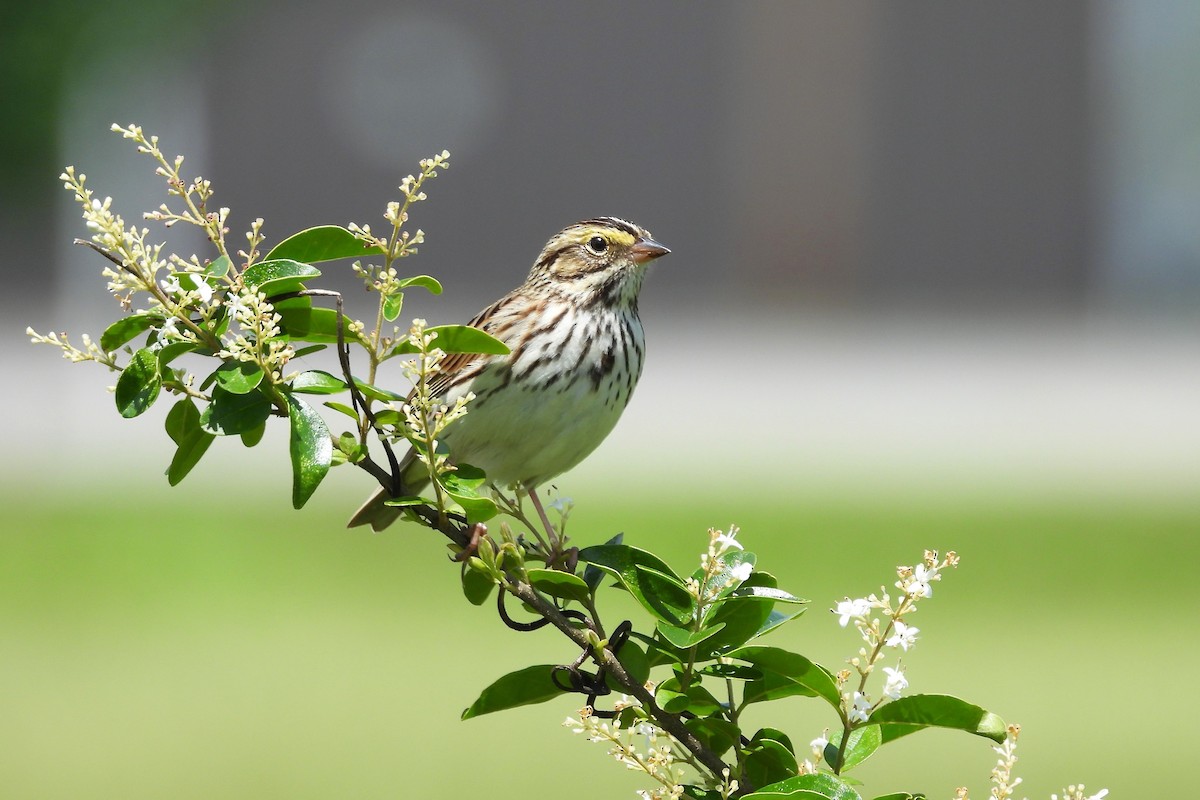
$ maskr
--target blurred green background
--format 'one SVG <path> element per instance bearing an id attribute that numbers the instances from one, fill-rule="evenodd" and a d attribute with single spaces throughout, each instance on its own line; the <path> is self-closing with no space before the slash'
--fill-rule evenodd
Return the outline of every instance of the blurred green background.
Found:
<path id="1" fill-rule="evenodd" d="M 1114 797 L 1187 796 L 1198 702 L 1165 679 L 1200 657 L 1189 632 L 1200 520 L 1200 158 L 1200 96 L 1183 76 L 1196 74 L 1200 10 L 1180 0 L 995 4 L 834 2 L 722 4 L 390 2 L 94 5 L 51 0 L 9 8 L 0 33 L 0 89 L 12 124 L 0 129 L 1 352 L 9 379 L 0 399 L 10 454 L 0 472 L 0 798 L 525 796 L 632 797 L 640 782 L 558 724 L 579 705 L 575 698 L 464 723 L 457 716 L 495 676 L 529 663 L 571 659 L 553 633 L 515 634 L 463 599 L 441 543 L 415 527 L 373 535 L 342 528 L 368 486 L 362 476 L 338 469 L 303 513 L 290 511 L 285 442 L 275 432 L 255 452 L 221 441 L 180 488 L 166 487 L 165 402 L 133 423 L 112 414 L 107 375 L 26 345 L 23 328 L 97 332 L 117 310 L 104 295 L 95 258 L 69 242 L 85 232 L 54 177 L 73 162 L 130 218 L 162 201 L 150 168 L 106 128 L 138 121 L 214 183 L 238 230 L 262 214 L 271 242 L 310 224 L 374 221 L 418 157 L 449 147 L 454 163 L 413 218 L 429 238 L 414 268 L 444 280 L 445 299 L 412 298 L 405 314 L 459 322 L 518 281 L 547 235 L 574 219 L 610 212 L 642 222 L 675 251 L 657 265 L 642 298 L 650 351 L 643 383 L 617 431 L 593 458 L 557 483 L 578 504 L 570 526 L 579 545 L 618 533 L 687 570 L 710 528 L 738 524 L 761 564 L 813 607 L 774 641 L 835 668 L 858 644 L 825 609 L 888 583 L 926 547 L 958 550 L 964 559 L 915 618 L 922 638 L 905 660 L 912 691 L 953 692 L 1021 724 L 1023 790 L 1037 799 L 1079 780 Z M 947 798 L 962 783 L 983 797 L 994 756 L 984 740 L 933 731 L 889 746 L 857 772 L 874 794 L 908 788 Z M 760 719 L 807 742 L 832 722 L 813 701 L 782 701 Z M 176 231 L 171 245 L 188 254 L 204 245 Z M 348 270 L 328 270 L 331 286 L 352 288 Z M 614 594 L 614 617 L 636 611 Z"/>
<path id="2" fill-rule="evenodd" d="M 286 481 L 275 476 L 250 493 L 211 484 L 172 491 L 156 486 L 114 497 L 87 488 L 53 492 L 32 488 L 12 507 L 0 574 L 3 784 L 9 797 L 247 797 L 542 796 L 621 797 L 641 785 L 593 745 L 557 726 L 580 702 L 572 698 L 464 723 L 457 716 L 495 676 L 527 664 L 568 662 L 572 655 L 552 633 L 517 634 L 501 627 L 491 609 L 467 605 L 440 544 L 422 530 L 404 527 L 380 536 L 340 530 L 351 496 L 332 491 L 294 518 L 285 506 Z M 1179 632 L 1192 599 L 1192 560 L 1171 556 L 1200 526 L 1195 504 L 1138 503 L 1092 498 L 1085 502 L 1030 502 L 1000 494 L 963 500 L 931 498 L 885 501 L 760 493 L 667 503 L 613 486 L 578 491 L 573 527 L 580 541 L 594 541 L 619 530 L 683 568 L 696 560 L 706 526 L 736 517 L 746 543 L 789 589 L 813 599 L 811 613 L 775 635 L 775 642 L 835 666 L 858 646 L 825 610 L 846 594 L 865 595 L 928 546 L 957 547 L 965 558 L 914 619 L 923 631 L 918 646 L 904 658 L 913 690 L 955 693 L 1023 724 L 1021 775 L 1034 798 L 1073 780 L 1126 797 L 1185 795 L 1190 783 L 1179 769 L 1195 744 L 1184 731 L 1187 705 L 1157 677 L 1200 656 L 1195 638 Z M 983 795 L 993 756 L 985 740 L 932 731 L 882 750 L 858 774 L 872 791 L 920 789 L 943 798 L 964 782 Z M 795 699 L 759 711 L 758 723 L 779 726 L 803 742 L 833 722 L 817 702 Z M 614 597 L 616 614 L 636 612 Z"/>

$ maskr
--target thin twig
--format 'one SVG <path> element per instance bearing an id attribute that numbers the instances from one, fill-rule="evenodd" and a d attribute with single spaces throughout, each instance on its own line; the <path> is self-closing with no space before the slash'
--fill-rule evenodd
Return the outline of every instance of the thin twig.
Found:
<path id="1" fill-rule="evenodd" d="M 686 727 L 682 718 L 667 712 L 658 706 L 652 694 L 639 682 L 632 677 L 607 646 L 595 653 L 592 658 L 629 694 L 637 698 L 646 712 L 665 730 L 677 740 L 703 764 L 718 782 L 724 780 L 723 771 L 730 768 L 715 753 L 704 746 Z M 592 645 L 586 633 L 561 614 L 559 610 L 543 598 L 530 584 L 519 581 L 511 581 L 505 588 L 542 616 L 580 647 L 592 649 Z"/>
<path id="2" fill-rule="evenodd" d="M 365 451 L 362 460 L 353 463 L 373 476 L 392 497 L 399 495 L 401 479 L 399 463 L 393 447 L 379 427 L 376 418 L 351 372 L 350 349 L 345 337 L 345 326 L 344 301 L 340 292 L 320 289 L 305 289 L 283 294 L 270 298 L 276 302 L 297 297 L 335 297 L 337 310 L 336 347 L 339 363 L 343 373 L 343 377 L 351 393 L 352 406 L 365 417 L 371 429 L 375 430 L 387 457 L 390 471 L 385 471 Z"/>

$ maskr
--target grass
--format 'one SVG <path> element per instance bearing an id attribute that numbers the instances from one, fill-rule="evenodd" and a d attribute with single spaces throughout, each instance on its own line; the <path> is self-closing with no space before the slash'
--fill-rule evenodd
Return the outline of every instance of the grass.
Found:
<path id="1" fill-rule="evenodd" d="M 573 698 L 463 723 L 457 715 L 496 675 L 530 663 L 560 663 L 573 656 L 552 633 L 516 634 L 500 627 L 491 610 L 466 604 L 440 543 L 421 529 L 398 527 L 381 536 L 341 528 L 351 498 L 334 488 L 297 515 L 274 502 L 217 498 L 209 488 L 151 489 L 114 500 L 83 492 L 63 496 L 10 480 L 6 489 L 0 580 L 0 795 L 24 798 L 259 798 L 526 796 L 627 797 L 642 783 L 557 725 L 580 704 Z M 647 496 L 581 495 L 570 527 L 580 544 L 600 540 L 618 531 L 685 569 L 696 560 L 708 526 L 739 522 L 744 540 L 785 588 L 813 600 L 812 611 L 774 641 L 836 668 L 857 644 L 824 610 L 842 597 L 876 591 L 898 563 L 912 563 L 926 546 L 959 550 L 964 560 L 913 620 L 923 629 L 919 646 L 906 658 L 911 690 L 956 693 L 1023 725 L 1021 772 L 1028 796 L 1044 798 L 1070 781 L 1110 787 L 1113 797 L 1186 796 L 1190 789 L 1180 768 L 1196 743 L 1183 732 L 1197 709 L 1188 687 L 1172 684 L 1173 668 L 1187 674 L 1200 649 L 1188 631 L 1200 504 L 1087 498 L 1027 499 L 1000 492 L 988 497 L 864 501 L 843 497 L 697 494 L 662 504 Z M 932 731 L 888 746 L 858 771 L 868 797 L 905 788 L 947 798 L 962 783 L 982 798 L 994 757 L 984 739 Z M 782 728 L 804 743 L 833 721 L 814 702 L 796 698 L 768 707 L 757 722 Z"/>

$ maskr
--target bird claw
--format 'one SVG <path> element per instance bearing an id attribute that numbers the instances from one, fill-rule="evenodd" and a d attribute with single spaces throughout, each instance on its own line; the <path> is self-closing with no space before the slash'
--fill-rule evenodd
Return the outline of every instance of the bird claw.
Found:
<path id="1" fill-rule="evenodd" d="M 477 553 L 480 540 L 487 535 L 487 526 L 481 523 L 477 523 L 470 529 L 470 539 L 461 551 L 449 557 L 452 562 L 465 563 L 469 558 Z"/>

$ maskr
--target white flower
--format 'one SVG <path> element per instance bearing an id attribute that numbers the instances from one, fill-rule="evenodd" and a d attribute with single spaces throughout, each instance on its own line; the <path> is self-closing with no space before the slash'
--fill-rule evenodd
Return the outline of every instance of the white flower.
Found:
<path id="1" fill-rule="evenodd" d="M 908 594 L 921 597 L 931 597 L 932 593 L 931 581 L 940 580 L 939 570 L 935 567 L 929 567 L 924 564 L 917 564 L 913 569 L 912 574 L 906 579 L 896 585 Z"/>
<path id="2" fill-rule="evenodd" d="M 201 276 L 193 274 L 189 276 L 191 283 L 195 286 L 195 291 L 201 302 L 206 304 L 211 301 L 214 293 L 213 289 Z"/>
<path id="3" fill-rule="evenodd" d="M 826 735 L 822 734 L 810 742 L 810 748 L 815 751 L 823 751 L 828 744 L 828 740 Z"/>
<path id="4" fill-rule="evenodd" d="M 168 279 L 160 281 L 160 285 L 165 292 L 172 295 L 182 293 L 184 290 L 177 276 L 173 275 Z"/>
<path id="5" fill-rule="evenodd" d="M 573 508 L 574 504 L 572 498 L 563 496 L 565 497 L 558 497 L 549 504 L 549 508 L 555 510 L 561 514 L 568 514 Z"/>
<path id="6" fill-rule="evenodd" d="M 1109 790 L 1103 789 L 1096 794 L 1085 797 L 1083 793 L 1085 789 L 1083 784 L 1071 785 L 1066 788 L 1062 796 L 1062 800 L 1104 800 L 1109 793 Z M 1051 793 L 1051 800 L 1059 800 L 1059 795 Z"/>
<path id="7" fill-rule="evenodd" d="M 730 574 L 736 581 L 741 582 L 747 580 L 750 576 L 753 570 L 753 565 L 748 562 L 743 562 L 731 568 Z"/>
<path id="8" fill-rule="evenodd" d="M 839 615 L 839 623 L 841 627 L 846 627 L 851 618 L 863 618 L 870 610 L 871 606 L 869 601 L 861 598 L 852 600 L 848 599 L 839 602 L 833 612 Z"/>
<path id="9" fill-rule="evenodd" d="M 159 339 L 174 338 L 179 338 L 179 333 L 177 327 L 178 321 L 175 317 L 168 317 L 159 328 Z"/>
<path id="10" fill-rule="evenodd" d="M 869 698 L 865 695 L 857 691 L 854 693 L 853 706 L 849 711 L 847 716 L 851 722 L 866 722 L 871 705 Z"/>
<path id="11" fill-rule="evenodd" d="M 898 620 L 894 621 L 894 633 L 886 641 L 886 646 L 893 647 L 899 646 L 906 651 L 914 644 L 920 629 L 909 625 Z"/>
<path id="12" fill-rule="evenodd" d="M 719 553 L 723 553 L 731 549 L 736 549 L 741 550 L 745 548 L 735 539 L 738 532 L 737 528 L 731 527 L 729 533 L 720 533 L 714 538 L 714 543 Z"/>
<path id="13" fill-rule="evenodd" d="M 250 310 L 242 296 L 238 295 L 230 295 L 226 301 L 226 305 L 229 310 L 230 315 L 237 317 L 241 317 L 250 315 Z"/>
<path id="14" fill-rule="evenodd" d="M 884 671 L 887 676 L 883 690 L 883 694 L 888 698 L 892 700 L 899 699 L 903 691 L 907 688 L 909 684 L 901 669 L 889 667 L 884 667 Z"/>

